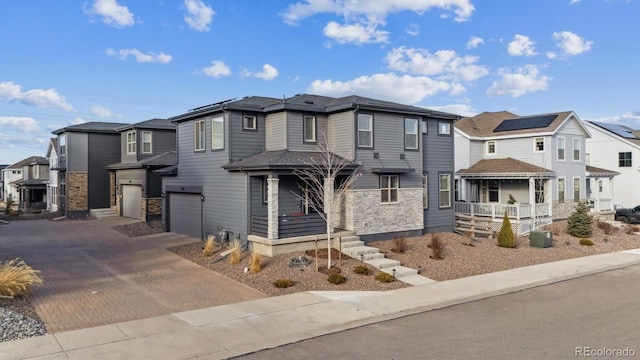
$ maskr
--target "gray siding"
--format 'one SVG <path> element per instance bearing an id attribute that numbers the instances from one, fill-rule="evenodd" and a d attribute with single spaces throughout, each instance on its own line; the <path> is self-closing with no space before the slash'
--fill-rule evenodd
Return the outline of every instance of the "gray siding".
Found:
<path id="1" fill-rule="evenodd" d="M 230 131 L 231 131 L 229 144 L 230 146 L 230 158 L 235 161 L 253 154 L 263 152 L 265 149 L 265 116 L 260 114 L 227 113 L 231 117 L 230 122 Z M 257 131 L 243 131 L 243 116 L 245 115 L 256 116 L 257 122 Z"/>
<path id="2" fill-rule="evenodd" d="M 88 133 L 66 133 L 67 139 L 67 167 L 68 171 L 76 172 L 87 171 L 88 169 Z M 114 162 L 119 162 L 119 159 Z"/>
<path id="3" fill-rule="evenodd" d="M 145 177 L 146 169 L 130 169 L 128 170 L 118 170 L 116 174 L 116 183 L 120 185 L 133 184 L 141 185 L 146 186 L 145 181 Z M 145 195 L 146 187 L 142 194 L 143 197 L 147 197 Z M 121 187 L 119 193 L 123 193 Z"/>
<path id="4" fill-rule="evenodd" d="M 267 208 L 267 204 L 263 202 L 262 193 L 263 176 L 250 176 L 250 190 L 251 212 L 251 216 L 261 216 L 265 217 L 268 215 Z"/>
<path id="5" fill-rule="evenodd" d="M 210 117 L 207 117 L 205 122 L 206 140 L 206 151 L 197 153 L 194 152 L 194 121 L 189 121 L 178 123 L 178 175 L 174 177 L 164 177 L 163 182 L 163 189 L 170 185 L 183 186 L 201 186 L 205 200 L 203 204 L 204 219 L 203 224 L 205 235 L 216 232 L 219 224 L 235 234 L 241 234 L 242 238 L 246 240 L 248 220 L 248 192 L 247 175 L 243 173 L 230 173 L 220 167 L 229 162 L 228 131 L 225 137 L 225 149 L 221 151 L 211 151 L 211 124 Z M 225 118 L 225 129 L 229 129 L 228 118 Z"/>
<path id="6" fill-rule="evenodd" d="M 317 144 L 322 144 L 327 130 L 327 117 L 323 115 L 318 115 L 307 113 L 301 113 L 287 112 L 287 123 L 286 127 L 287 131 L 287 149 L 294 151 L 314 151 L 318 149 Z M 305 144 L 303 137 L 303 115 L 309 115 L 316 116 L 317 129 L 316 138 L 316 144 Z"/>
<path id="7" fill-rule="evenodd" d="M 152 130 L 139 130 L 139 143 L 138 148 L 140 152 L 140 158 L 144 158 L 153 156 L 161 154 L 170 151 L 176 151 L 176 135 L 175 131 L 171 130 L 164 130 L 154 129 Z M 152 154 L 143 154 L 141 150 L 142 150 L 142 131 L 152 131 Z"/>
<path id="8" fill-rule="evenodd" d="M 92 133 L 88 135 L 89 150 L 88 153 L 89 162 L 88 171 L 88 201 L 90 209 L 102 208 L 106 208 L 110 207 L 110 181 L 109 172 L 105 166 L 118 162 L 120 157 L 120 136 L 117 134 L 96 134 Z"/>
<path id="9" fill-rule="evenodd" d="M 355 186 L 358 189 L 373 189 L 379 187 L 379 176 L 371 172 L 371 168 L 414 168 L 415 172 L 400 175 L 400 187 L 405 188 L 418 188 L 422 187 L 422 155 L 420 150 L 417 151 L 405 150 L 404 145 L 404 116 L 384 113 L 376 113 L 373 120 L 374 132 L 374 149 L 356 149 L 356 160 L 363 160 L 363 165 L 360 170 L 361 174 Z M 453 142 L 451 137 L 451 147 L 450 152 L 453 153 Z M 351 120 L 351 126 L 355 128 L 355 120 Z M 374 159 L 374 153 L 378 153 L 379 159 Z M 405 159 L 401 159 L 401 154 L 404 154 Z M 351 141 L 355 141 L 355 136 Z"/>
<path id="10" fill-rule="evenodd" d="M 438 120 L 432 119 L 427 119 L 427 134 L 422 134 L 424 168 L 423 173 L 428 174 L 428 208 L 424 212 L 424 232 L 447 231 L 453 231 L 453 226 L 454 210 L 453 206 L 454 188 L 454 136 L 438 136 Z M 451 174 L 451 208 L 439 208 L 439 175 L 446 173 Z"/>
<path id="11" fill-rule="evenodd" d="M 267 151 L 282 150 L 288 148 L 286 143 L 287 139 L 286 134 L 287 130 L 286 117 L 286 112 L 279 112 L 279 113 L 267 115 L 266 120 L 266 133 L 265 146 Z"/>
<path id="12" fill-rule="evenodd" d="M 344 112 L 330 115 L 328 118 L 328 128 L 327 130 L 330 149 L 333 149 L 336 154 L 349 159 L 353 159 L 355 156 L 354 114 L 351 110 L 347 112 Z"/>
<path id="13" fill-rule="evenodd" d="M 456 132 L 454 134 L 455 156 L 456 157 L 455 170 L 465 169 L 470 167 L 470 140 Z"/>
<path id="14" fill-rule="evenodd" d="M 485 145 L 483 141 L 477 140 L 471 140 L 469 146 L 469 164 L 467 168 L 471 166 L 477 162 L 483 159 L 484 155 L 484 147 Z M 456 168 L 458 167 L 456 163 Z"/>
<path id="15" fill-rule="evenodd" d="M 133 162 L 137 161 L 137 153 L 132 154 L 128 154 L 127 151 L 127 134 L 131 131 L 125 131 L 121 133 L 120 132 L 121 140 L 121 162 L 125 163 L 128 162 Z M 139 150 L 140 146 L 140 138 L 139 134 L 136 134 L 137 139 L 136 141 L 136 145 Z"/>

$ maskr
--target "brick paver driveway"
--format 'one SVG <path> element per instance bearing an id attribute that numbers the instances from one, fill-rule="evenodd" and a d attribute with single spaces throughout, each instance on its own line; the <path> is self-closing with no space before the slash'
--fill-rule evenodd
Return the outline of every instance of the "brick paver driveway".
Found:
<path id="1" fill-rule="evenodd" d="M 183 236 L 167 233 L 130 238 L 114 230 L 112 226 L 132 221 L 122 218 L 112 218 L 99 220 L 53 221 L 44 220 L 16 221 L 0 226 L 0 261 L 20 257 L 32 267 L 41 271 L 45 284 L 33 292 L 32 297 L 38 313 L 51 333 L 109 324 L 213 306 L 263 298 L 264 294 L 197 265 L 165 249 L 169 247 L 198 240 Z"/>

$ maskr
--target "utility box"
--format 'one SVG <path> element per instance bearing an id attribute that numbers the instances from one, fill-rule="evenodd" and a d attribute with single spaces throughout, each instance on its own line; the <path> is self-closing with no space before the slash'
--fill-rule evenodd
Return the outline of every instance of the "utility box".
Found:
<path id="1" fill-rule="evenodd" d="M 545 248 L 552 247 L 552 242 L 553 240 L 551 231 L 531 231 L 529 236 L 530 242 L 530 247 Z"/>

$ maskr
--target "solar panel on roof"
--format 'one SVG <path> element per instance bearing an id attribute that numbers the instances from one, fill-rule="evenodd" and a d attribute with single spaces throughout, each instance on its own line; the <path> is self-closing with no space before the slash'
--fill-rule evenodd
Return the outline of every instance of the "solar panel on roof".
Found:
<path id="1" fill-rule="evenodd" d="M 592 123 L 613 133 L 624 138 L 631 139 L 639 139 L 635 135 L 626 129 L 622 126 L 616 124 L 604 123 L 596 122 L 592 122 Z"/>
<path id="2" fill-rule="evenodd" d="M 509 119 L 502 121 L 494 130 L 494 132 L 521 130 L 539 128 L 543 128 L 549 126 L 553 121 L 557 115 L 545 115 L 543 116 L 529 117 L 525 118 Z"/>

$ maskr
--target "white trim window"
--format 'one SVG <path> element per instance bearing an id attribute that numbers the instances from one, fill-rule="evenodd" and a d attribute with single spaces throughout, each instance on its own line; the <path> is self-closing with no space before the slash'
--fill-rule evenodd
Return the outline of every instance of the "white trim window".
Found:
<path id="1" fill-rule="evenodd" d="M 537 137 L 533 139 L 534 145 L 534 152 L 539 153 L 544 152 L 545 150 L 545 138 L 543 137 Z"/>
<path id="2" fill-rule="evenodd" d="M 367 114 L 358 114 L 357 121 L 357 135 L 358 139 L 357 143 L 358 147 L 373 148 L 373 115 Z"/>
<path id="3" fill-rule="evenodd" d="M 394 203 L 398 202 L 399 176 L 397 175 L 380 175 L 381 203 Z"/>
<path id="4" fill-rule="evenodd" d="M 487 141 L 486 151 L 488 155 L 495 155 L 496 153 L 496 141 Z"/>
<path id="5" fill-rule="evenodd" d="M 256 116 L 250 116 L 247 115 L 243 116 L 243 129 L 245 130 L 249 130 L 253 131 L 257 130 L 257 120 Z"/>
<path id="6" fill-rule="evenodd" d="M 418 136 L 419 130 L 419 120 L 416 118 L 405 118 L 404 127 L 405 134 L 404 141 L 405 145 L 405 149 L 416 150 L 419 148 Z"/>
<path id="7" fill-rule="evenodd" d="M 575 177 L 573 180 L 573 192 L 574 202 L 576 202 L 576 203 L 580 201 L 580 196 L 581 180 L 579 177 Z"/>
<path id="8" fill-rule="evenodd" d="M 62 156 L 66 155 L 66 134 L 63 134 L 59 136 L 59 140 L 58 141 L 60 156 Z"/>
<path id="9" fill-rule="evenodd" d="M 33 178 L 35 179 L 39 179 L 40 177 L 40 171 L 39 165 L 36 165 L 32 168 L 34 169 L 33 174 Z"/>
<path id="10" fill-rule="evenodd" d="M 205 149 L 205 121 L 203 120 L 199 120 L 194 122 L 194 151 L 204 151 Z"/>
<path id="11" fill-rule="evenodd" d="M 450 135 L 451 133 L 451 123 L 445 122 L 439 122 L 438 127 L 438 134 L 441 135 Z"/>
<path id="12" fill-rule="evenodd" d="M 147 154 L 151 154 L 152 152 L 152 132 L 150 131 L 143 131 L 142 134 L 142 153 Z"/>
<path id="13" fill-rule="evenodd" d="M 126 133 L 127 150 L 127 154 L 135 154 L 136 152 L 136 132 L 134 131 L 130 131 Z"/>
<path id="14" fill-rule="evenodd" d="M 580 156 L 581 150 L 581 142 L 579 138 L 574 138 L 572 142 L 573 144 L 573 161 L 580 161 L 581 159 L 581 154 Z"/>
<path id="15" fill-rule="evenodd" d="M 217 150 L 224 149 L 224 116 L 218 116 L 211 119 L 212 132 L 211 133 L 211 146 L 212 150 Z"/>
<path id="16" fill-rule="evenodd" d="M 429 175 L 425 174 L 423 176 L 423 185 L 422 183 L 423 191 L 423 207 L 424 209 L 428 209 L 429 202 L 428 189 L 428 176 Z"/>
<path id="17" fill-rule="evenodd" d="M 565 201 L 565 190 L 566 192 L 565 178 L 558 178 L 557 183 L 558 181 L 558 203 L 564 203 Z"/>
<path id="18" fill-rule="evenodd" d="M 451 174 L 439 174 L 439 208 L 451 208 Z"/>
<path id="19" fill-rule="evenodd" d="M 304 126 L 303 132 L 304 136 L 303 141 L 305 143 L 317 143 L 316 126 L 316 116 L 306 115 L 303 118 L 303 128 Z"/>
<path id="20" fill-rule="evenodd" d="M 566 153 L 565 139 L 564 137 L 558 137 L 557 140 L 557 160 L 560 161 L 565 161 L 565 156 L 566 158 L 565 151 Z"/>

